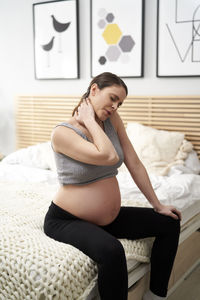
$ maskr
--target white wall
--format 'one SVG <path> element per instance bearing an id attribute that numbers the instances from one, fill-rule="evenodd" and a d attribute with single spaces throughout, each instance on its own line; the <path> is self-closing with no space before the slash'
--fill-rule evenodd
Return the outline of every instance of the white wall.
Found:
<path id="1" fill-rule="evenodd" d="M 15 149 L 15 133 L 13 113 L 15 97 L 20 94 L 69 94 L 74 95 L 84 94 L 91 79 L 90 74 L 90 0 L 79 0 L 79 15 L 80 57 L 80 79 L 72 80 L 35 80 L 34 75 L 33 48 L 33 27 L 32 4 L 45 1 L 19 0 L 0 0 L 0 152 L 7 154 Z M 144 53 L 144 77 L 124 79 L 128 86 L 130 95 L 185 95 L 196 95 L 200 94 L 200 78 L 196 77 L 184 78 L 156 78 L 156 10 L 157 0 L 145 0 L 145 30 Z"/>

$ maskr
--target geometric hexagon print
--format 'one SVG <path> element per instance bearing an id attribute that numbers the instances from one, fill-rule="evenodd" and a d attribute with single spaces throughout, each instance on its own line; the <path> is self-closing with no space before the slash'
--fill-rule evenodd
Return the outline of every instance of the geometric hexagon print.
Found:
<path id="1" fill-rule="evenodd" d="M 93 77 L 100 73 L 107 71 L 111 71 L 121 77 L 143 77 L 143 5 L 143 0 L 96 0 L 91 0 L 91 76 Z"/>

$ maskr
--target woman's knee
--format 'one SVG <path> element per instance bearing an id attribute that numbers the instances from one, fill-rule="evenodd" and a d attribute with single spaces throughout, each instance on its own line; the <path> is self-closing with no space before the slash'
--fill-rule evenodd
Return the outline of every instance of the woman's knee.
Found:
<path id="1" fill-rule="evenodd" d="M 175 219 L 170 217 L 169 223 L 168 226 L 169 233 L 175 235 L 179 235 L 180 233 L 180 221 L 179 219 Z"/>
<path id="2" fill-rule="evenodd" d="M 104 245 L 101 251 L 102 258 L 104 262 L 109 263 L 113 263 L 111 264 L 118 263 L 124 263 L 126 262 L 125 253 L 124 249 L 120 241 L 116 239 L 114 239 L 108 244 Z"/>
<path id="3" fill-rule="evenodd" d="M 162 236 L 162 234 L 179 235 L 180 233 L 180 221 L 179 219 L 175 219 L 169 216 L 161 215 L 159 217 L 159 224 L 158 233 L 159 231 Z"/>

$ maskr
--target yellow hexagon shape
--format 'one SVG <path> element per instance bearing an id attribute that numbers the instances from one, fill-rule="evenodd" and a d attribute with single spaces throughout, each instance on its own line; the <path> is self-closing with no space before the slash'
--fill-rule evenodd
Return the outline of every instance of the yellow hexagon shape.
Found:
<path id="1" fill-rule="evenodd" d="M 107 43 L 108 44 L 116 44 L 119 40 L 122 34 L 122 33 L 120 29 L 117 24 L 110 24 L 108 25 L 107 25 L 102 35 L 103 35 L 103 37 Z"/>

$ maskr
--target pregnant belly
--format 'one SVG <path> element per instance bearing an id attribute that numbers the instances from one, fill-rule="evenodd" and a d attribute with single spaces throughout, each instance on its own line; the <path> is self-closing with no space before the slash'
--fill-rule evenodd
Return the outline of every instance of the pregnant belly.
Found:
<path id="1" fill-rule="evenodd" d="M 80 218 L 99 225 L 106 225 L 110 223 L 115 219 L 119 212 L 121 204 L 120 190 L 118 184 L 116 177 L 111 177 L 89 184 L 81 186 L 69 185 L 65 186 L 61 186 L 53 202 L 65 210 L 76 216 Z"/>

